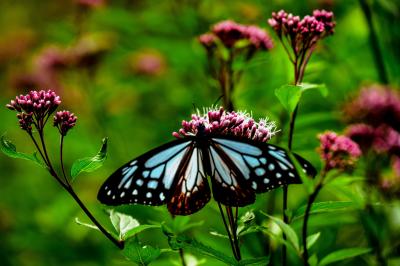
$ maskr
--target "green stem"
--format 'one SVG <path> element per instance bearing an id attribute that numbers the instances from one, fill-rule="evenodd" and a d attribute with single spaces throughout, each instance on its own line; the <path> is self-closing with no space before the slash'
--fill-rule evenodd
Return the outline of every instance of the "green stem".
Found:
<path id="1" fill-rule="evenodd" d="M 370 35 L 370 42 L 373 54 L 377 72 L 378 72 L 379 78 L 382 83 L 387 84 L 389 83 L 389 80 L 385 66 L 382 53 L 379 44 L 378 37 L 373 25 L 373 20 L 372 13 L 371 9 L 366 0 L 359 0 L 360 5 L 365 17 L 367 21 L 368 26 Z"/>
<path id="2" fill-rule="evenodd" d="M 322 182 L 319 182 L 316 186 L 313 193 L 310 196 L 308 200 L 303 222 L 302 232 L 303 252 L 303 261 L 305 266 L 309 266 L 308 260 L 309 258 L 307 244 L 307 236 L 308 222 L 311 209 L 312 205 L 314 202 L 319 192 L 322 188 Z"/>
<path id="3" fill-rule="evenodd" d="M 50 175 L 54 177 L 57 181 L 73 198 L 88 217 L 97 227 L 103 234 L 105 236 L 115 244 L 118 248 L 123 249 L 124 247 L 124 242 L 116 239 L 101 225 L 86 207 L 77 195 L 70 184 L 66 181 L 66 183 L 63 182 L 54 169 L 48 155 L 46 147 L 44 140 L 44 135 L 42 130 L 39 130 L 39 134 L 42 148 L 43 150 L 43 154 L 38 144 L 32 135 L 31 137 L 36 147 L 41 155 L 47 166 L 49 171 Z M 62 157 L 60 159 L 62 170 L 64 167 Z M 60 155 L 62 155 L 62 145 L 60 148 Z M 67 181 L 65 174 L 64 170 L 63 171 L 64 177 Z M 63 142 L 63 137 L 60 141 Z"/>
<path id="4" fill-rule="evenodd" d="M 221 203 L 217 202 L 224 225 L 231 245 L 232 251 L 233 254 L 236 260 L 239 261 L 241 259 L 240 254 L 236 253 L 238 252 L 238 248 L 237 250 L 235 242 L 233 239 L 233 233 L 231 226 L 230 228 L 230 223 L 231 221 L 229 219 L 229 226 L 226 220 L 225 215 L 222 208 Z M 240 253 L 240 250 L 239 251 Z"/>

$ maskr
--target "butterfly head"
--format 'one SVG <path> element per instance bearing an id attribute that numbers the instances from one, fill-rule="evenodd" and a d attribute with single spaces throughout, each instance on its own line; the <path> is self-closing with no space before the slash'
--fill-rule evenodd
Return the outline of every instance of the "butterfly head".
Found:
<path id="1" fill-rule="evenodd" d="M 204 124 L 201 123 L 197 125 L 197 134 L 195 134 L 199 137 L 203 137 L 205 136 L 207 132 L 206 133 L 206 128 Z"/>

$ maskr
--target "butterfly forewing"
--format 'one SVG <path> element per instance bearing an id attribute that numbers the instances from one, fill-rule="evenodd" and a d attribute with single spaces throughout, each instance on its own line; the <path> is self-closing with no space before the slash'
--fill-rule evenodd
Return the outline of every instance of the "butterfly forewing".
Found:
<path id="1" fill-rule="evenodd" d="M 250 141 L 246 140 L 239 140 L 234 138 L 216 137 L 211 139 L 230 159 L 237 167 L 244 178 L 254 191 L 258 193 L 265 192 L 285 184 L 302 183 L 299 176 L 292 161 L 285 150 L 276 146 L 270 144 Z M 311 176 L 315 176 L 316 172 L 312 165 L 298 155 L 295 155 L 306 173 Z"/>
<path id="2" fill-rule="evenodd" d="M 195 147 L 185 159 L 186 159 L 178 173 L 177 177 L 178 183 L 173 189 L 173 193 L 171 199 L 167 205 L 170 212 L 175 215 L 187 215 L 195 212 L 204 207 L 206 203 L 210 200 L 211 194 L 205 171 L 203 163 L 203 155 L 200 148 Z"/>
<path id="3" fill-rule="evenodd" d="M 153 150 L 131 161 L 124 165 L 112 174 L 102 186 L 98 194 L 99 201 L 108 205 L 118 205 L 132 203 L 155 205 L 165 204 L 171 197 L 171 192 L 176 184 L 176 176 L 186 158 L 193 148 L 194 144 L 192 140 L 176 140 Z"/>

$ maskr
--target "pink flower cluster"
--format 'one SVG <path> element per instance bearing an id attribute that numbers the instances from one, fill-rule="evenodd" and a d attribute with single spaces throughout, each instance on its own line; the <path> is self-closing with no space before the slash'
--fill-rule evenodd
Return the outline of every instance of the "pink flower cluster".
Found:
<path id="1" fill-rule="evenodd" d="M 329 12 L 324 10 L 314 10 L 312 17 L 308 15 L 303 18 L 303 19 L 290 13 L 286 13 L 283 9 L 278 12 L 273 12 L 272 17 L 267 21 L 270 25 L 276 32 L 280 38 L 287 37 L 294 41 L 301 42 L 306 42 L 309 40 L 315 41 L 326 36 L 334 33 L 335 22 L 333 20 L 333 12 Z"/>
<path id="2" fill-rule="evenodd" d="M 266 31 L 257 26 L 253 25 L 243 25 L 235 22 L 231 20 L 226 20 L 220 22 L 216 24 L 212 27 L 212 31 L 204 34 L 199 37 L 199 42 L 207 49 L 211 48 L 216 47 L 217 40 L 220 40 L 222 44 L 226 47 L 230 49 L 234 47 L 237 42 L 243 40 L 248 40 L 251 48 L 258 50 L 269 50 L 273 48 L 273 44 L 271 39 Z"/>
<path id="3" fill-rule="evenodd" d="M 18 96 L 8 104 L 6 106 L 8 109 L 13 110 L 18 112 L 17 116 L 21 129 L 31 132 L 32 128 L 31 125 L 35 122 L 34 120 L 42 122 L 37 124 L 38 127 L 43 127 L 46 121 L 48 116 L 55 111 L 61 102 L 60 98 L 54 91 L 50 90 L 46 91 L 43 90 L 39 91 L 31 91 L 27 94 Z"/>
<path id="4" fill-rule="evenodd" d="M 332 169 L 348 170 L 352 168 L 357 160 L 362 154 L 358 144 L 353 141 L 349 138 L 345 136 L 336 134 L 336 132 L 328 131 L 324 133 L 319 135 L 320 144 L 319 151 L 322 159 L 325 163 L 325 170 L 328 171 Z"/>
<path id="5" fill-rule="evenodd" d="M 215 108 L 208 109 L 202 114 L 198 113 L 196 114 L 192 114 L 192 119 L 189 121 L 182 121 L 182 128 L 177 132 L 173 132 L 173 136 L 180 138 L 188 136 L 195 136 L 199 134 L 208 135 L 218 135 L 235 136 L 261 142 L 265 142 L 271 139 L 271 138 L 276 132 L 276 127 L 273 122 L 269 122 L 265 119 L 261 119 L 257 123 L 247 112 L 226 112 L 221 106 L 219 109 Z"/>
<path id="6" fill-rule="evenodd" d="M 32 133 L 32 124 L 39 132 L 42 131 L 49 118 L 56 110 L 61 103 L 60 97 L 52 90 L 41 90 L 39 91 L 31 91 L 27 94 L 18 96 L 8 104 L 5 106 L 9 109 L 17 112 L 17 117 L 19 122 L 20 128 L 26 131 L 30 134 Z M 58 112 L 54 118 L 54 124 L 59 130 L 61 135 L 65 136 L 68 130 L 75 126 L 77 117 L 68 111 L 61 111 L 63 112 Z"/>
<path id="7" fill-rule="evenodd" d="M 77 118 L 73 113 L 63 110 L 65 111 L 61 111 L 57 112 L 55 116 L 54 115 L 53 125 L 58 128 L 61 135 L 64 136 L 66 135 L 69 130 L 75 126 L 77 119 Z"/>
<path id="8" fill-rule="evenodd" d="M 382 124 L 387 124 L 400 132 L 400 93 L 397 91 L 384 86 L 373 85 L 373 86 L 362 88 L 358 96 L 345 105 L 344 110 L 344 116 L 347 122 L 352 123 L 365 123 L 377 127 Z"/>

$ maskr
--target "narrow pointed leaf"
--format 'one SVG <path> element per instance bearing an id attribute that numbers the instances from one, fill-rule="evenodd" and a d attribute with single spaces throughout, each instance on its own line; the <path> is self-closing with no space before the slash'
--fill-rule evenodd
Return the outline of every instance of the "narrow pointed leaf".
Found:
<path id="1" fill-rule="evenodd" d="M 242 266 L 264 266 L 269 264 L 270 258 L 269 256 L 265 256 L 267 257 L 254 258 L 248 259 L 244 259 L 240 261 L 239 261 L 238 265 Z"/>
<path id="2" fill-rule="evenodd" d="M 81 222 L 76 216 L 75 221 L 78 225 L 81 225 L 95 230 L 99 230 L 100 229 L 96 226 L 92 224 Z"/>
<path id="3" fill-rule="evenodd" d="M 104 137 L 102 146 L 99 152 L 93 157 L 88 157 L 79 159 L 74 162 L 71 168 L 71 175 L 72 181 L 82 172 L 92 172 L 96 170 L 102 166 L 107 156 L 107 138 L 105 138 Z"/>
<path id="4" fill-rule="evenodd" d="M 319 232 L 314 234 L 313 234 L 307 237 L 307 249 L 310 249 L 316 242 L 319 238 L 321 233 Z"/>
<path id="5" fill-rule="evenodd" d="M 0 147 L 1 151 L 6 155 L 12 158 L 15 158 L 27 160 L 33 162 L 38 165 L 44 168 L 46 168 L 46 167 L 43 163 L 38 157 L 36 151 L 32 154 L 28 154 L 16 151 L 16 147 L 10 140 L 6 139 L 4 135 L 3 134 L 0 139 L 1 146 Z"/>
<path id="6" fill-rule="evenodd" d="M 345 211 L 354 210 L 357 206 L 357 204 L 353 202 L 347 201 L 326 201 L 324 202 L 320 202 L 314 203 L 312 204 L 310 213 L 312 214 L 319 213 L 332 212 L 341 211 Z M 304 216 L 305 211 L 306 209 L 306 205 L 304 205 L 295 211 L 294 218 L 292 219 L 297 219 L 303 216 Z"/>
<path id="7" fill-rule="evenodd" d="M 372 250 L 369 248 L 351 248 L 347 249 L 344 249 L 335 251 L 322 258 L 319 264 L 318 263 L 319 266 L 326 265 L 343 260 L 355 257 L 364 254 L 368 253 Z"/>
<path id="8" fill-rule="evenodd" d="M 269 215 L 261 211 L 262 214 L 268 217 L 280 227 L 282 231 L 286 234 L 288 241 L 291 243 L 295 250 L 299 251 L 300 250 L 299 243 L 299 239 L 296 233 L 291 227 L 291 226 L 285 223 L 280 219 Z"/>

